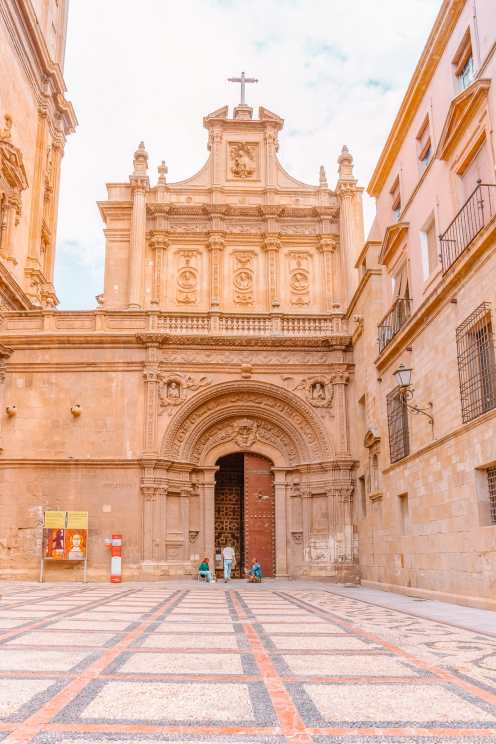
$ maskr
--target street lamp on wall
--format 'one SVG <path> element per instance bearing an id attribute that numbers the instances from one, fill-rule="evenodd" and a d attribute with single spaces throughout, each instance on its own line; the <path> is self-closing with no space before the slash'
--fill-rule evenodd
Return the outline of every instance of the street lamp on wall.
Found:
<path id="1" fill-rule="evenodd" d="M 399 388 L 400 397 L 402 402 L 408 410 L 414 414 L 421 414 L 425 416 L 429 419 L 433 431 L 434 433 L 434 420 L 432 415 L 426 408 L 422 408 L 417 405 L 418 404 L 412 403 L 414 395 L 414 389 L 411 387 L 412 369 L 407 367 L 401 362 L 399 366 L 393 373 L 393 375 Z M 432 403 L 429 403 L 429 408 L 432 409 Z"/>

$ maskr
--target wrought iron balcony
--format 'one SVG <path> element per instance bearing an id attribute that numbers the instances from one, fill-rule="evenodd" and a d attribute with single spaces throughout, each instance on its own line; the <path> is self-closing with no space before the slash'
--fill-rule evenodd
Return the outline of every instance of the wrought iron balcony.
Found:
<path id="1" fill-rule="evenodd" d="M 386 315 L 378 326 L 378 335 L 379 353 L 381 353 L 406 322 L 410 316 L 411 312 L 411 306 L 412 302 L 410 298 L 397 298 Z"/>
<path id="2" fill-rule="evenodd" d="M 459 258 L 485 226 L 489 223 L 496 213 L 496 184 L 483 184 L 479 182 L 477 186 L 455 217 L 447 229 L 440 237 L 441 261 L 444 274 Z"/>

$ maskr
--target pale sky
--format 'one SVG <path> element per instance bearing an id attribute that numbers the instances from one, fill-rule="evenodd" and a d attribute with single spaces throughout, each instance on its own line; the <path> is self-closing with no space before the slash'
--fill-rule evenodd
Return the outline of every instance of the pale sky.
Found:
<path id="1" fill-rule="evenodd" d="M 168 181 L 183 180 L 198 171 L 207 158 L 207 136 L 202 124 L 203 116 L 226 104 L 237 105 L 240 88 L 226 79 L 244 72 L 260 81 L 247 87 L 247 102 L 256 109 L 260 104 L 286 119 L 280 138 L 279 158 L 287 171 L 300 180 L 317 185 L 320 164 L 325 166 L 330 187 L 335 187 L 338 154 L 345 143 L 354 156 L 356 178 L 366 187 L 442 0 L 172 0 L 71 0 L 65 70 L 67 93 L 75 108 L 80 125 L 67 143 L 62 172 L 55 283 L 61 309 L 96 308 L 95 295 L 103 290 L 104 236 L 96 201 L 107 197 L 105 183 L 126 181 L 132 169 L 133 152 L 143 139 L 149 154 L 151 184 L 156 183 L 156 167 L 163 158 L 168 163 Z M 366 206 L 366 224 L 370 224 L 374 209 L 371 200 Z"/>

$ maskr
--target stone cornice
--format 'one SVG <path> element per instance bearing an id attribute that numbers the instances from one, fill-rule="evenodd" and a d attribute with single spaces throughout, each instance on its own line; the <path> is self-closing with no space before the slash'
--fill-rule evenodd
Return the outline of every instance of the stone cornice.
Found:
<path id="1" fill-rule="evenodd" d="M 491 80 L 486 79 L 482 79 L 474 82 L 452 100 L 443 127 L 436 154 L 439 159 L 446 160 L 459 140 L 467 130 L 468 125 L 475 115 L 479 108 L 482 101 L 487 100 Z"/>
<path id="2" fill-rule="evenodd" d="M 0 300 L 2 297 L 12 305 L 11 310 L 30 310 L 34 307 L 29 299 L 20 286 L 15 280 L 10 272 L 3 264 L 0 260 Z M 0 307 L 0 313 L 5 311 Z"/>
<path id="3" fill-rule="evenodd" d="M 442 5 L 416 68 L 414 72 L 399 110 L 368 186 L 367 190 L 370 195 L 375 197 L 379 195 L 425 93 L 426 89 L 434 74 L 454 28 L 465 5 L 465 0 L 443 0 Z"/>

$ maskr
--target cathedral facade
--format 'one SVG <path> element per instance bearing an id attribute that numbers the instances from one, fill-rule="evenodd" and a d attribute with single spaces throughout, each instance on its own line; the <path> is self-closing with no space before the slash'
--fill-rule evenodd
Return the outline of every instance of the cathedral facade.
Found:
<path id="1" fill-rule="evenodd" d="M 204 554 L 214 562 L 225 544 L 234 543 L 240 575 L 254 556 L 260 559 L 267 576 L 309 575 L 353 579 L 357 577 L 357 548 L 353 525 L 353 461 L 350 450 L 347 391 L 353 368 L 346 310 L 354 254 L 362 242 L 361 193 L 353 176 L 351 154 L 343 147 L 336 190 L 329 188 L 322 168 L 318 187 L 300 183 L 284 171 L 277 159 L 278 135 L 284 120 L 262 107 L 255 118 L 249 105 L 239 105 L 230 118 L 227 106 L 205 117 L 209 155 L 203 169 L 184 182 L 168 183 L 166 165 L 159 165 L 156 183 L 150 183 L 147 152 L 142 142 L 134 154 L 133 171 L 126 182 L 108 184 L 108 199 L 98 204 L 105 224 L 106 248 L 105 287 L 96 312 L 58 312 L 50 309 L 6 314 L 2 331 L 8 374 L 4 387 L 4 403 L 16 409 L 3 425 L 2 482 L 13 536 L 12 561 L 3 559 L 4 575 L 36 570 L 40 548 L 36 528 L 43 509 L 88 509 L 90 518 L 89 577 L 105 577 L 108 563 L 104 539 L 115 530 L 123 533 L 126 576 L 138 577 L 190 574 Z M 27 520 L 23 546 L 18 544 L 21 521 Z M 25 565 L 19 566 L 19 552 L 25 552 Z"/>

